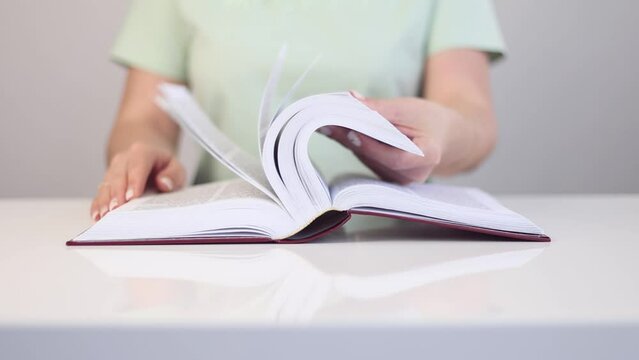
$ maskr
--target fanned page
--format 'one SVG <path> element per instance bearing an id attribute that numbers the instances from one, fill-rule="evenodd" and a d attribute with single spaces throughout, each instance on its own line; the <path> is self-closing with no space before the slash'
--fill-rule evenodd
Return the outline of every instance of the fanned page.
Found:
<path id="1" fill-rule="evenodd" d="M 204 149 L 233 172 L 257 188 L 277 203 L 281 205 L 280 201 L 274 193 L 268 181 L 261 164 L 258 160 L 243 150 L 218 129 L 199 106 L 185 86 L 165 83 L 160 86 L 161 97 L 156 99 L 159 106 L 168 113 L 199 142 Z"/>
<path id="2" fill-rule="evenodd" d="M 301 74 L 293 85 L 286 94 L 280 104 L 275 114 L 272 113 L 272 105 L 277 88 L 282 72 L 287 50 L 286 44 L 281 47 L 275 63 L 271 71 L 266 85 L 262 94 L 259 111 L 258 126 L 258 143 L 261 156 L 262 155 L 265 138 L 272 122 L 292 100 L 297 90 L 311 70 L 319 60 L 319 55 L 312 61 L 305 71 Z"/>
<path id="3" fill-rule="evenodd" d="M 268 130 L 263 149 L 262 162 L 266 174 L 273 189 L 286 208 L 297 215 L 301 222 L 307 222 L 313 217 L 331 208 L 332 202 L 324 180 L 314 167 L 308 152 L 308 146 L 311 136 L 317 129 L 327 125 L 340 126 L 357 131 L 389 145 L 422 157 L 422 152 L 414 143 L 387 120 L 348 93 L 344 92 L 315 95 L 301 99 L 283 109 L 277 116 Z"/>
<path id="4" fill-rule="evenodd" d="M 258 143 L 261 156 L 262 153 L 262 149 L 266 135 L 271 123 L 272 119 L 271 107 L 280 77 L 282 72 L 284 60 L 287 52 L 287 46 L 283 45 L 279 53 L 275 63 L 271 71 L 266 85 L 262 95 L 259 111 L 258 126 Z"/>

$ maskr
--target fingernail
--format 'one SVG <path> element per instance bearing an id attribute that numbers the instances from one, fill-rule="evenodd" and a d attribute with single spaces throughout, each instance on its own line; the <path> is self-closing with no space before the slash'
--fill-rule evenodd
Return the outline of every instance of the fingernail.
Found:
<path id="1" fill-rule="evenodd" d="M 118 202 L 116 198 L 114 198 L 110 201 L 109 206 L 109 211 L 112 211 L 118 206 Z"/>
<path id="2" fill-rule="evenodd" d="M 365 97 L 360 93 L 354 90 L 351 90 L 350 92 L 352 96 L 361 101 L 365 100 Z"/>
<path id="3" fill-rule="evenodd" d="M 361 145 L 361 140 L 359 136 L 353 131 L 352 130 L 347 133 L 347 137 L 349 141 L 352 145 L 356 147 L 360 147 Z"/>
<path id="4" fill-rule="evenodd" d="M 100 217 L 103 217 L 108 211 L 108 210 L 107 206 L 102 206 L 100 209 Z"/>
<path id="5" fill-rule="evenodd" d="M 322 134 L 326 136 L 330 136 L 332 134 L 332 130 L 327 126 L 325 126 L 318 129 L 318 131 Z"/>
<path id="6" fill-rule="evenodd" d="M 128 201 L 132 199 L 134 194 L 134 192 L 132 188 L 128 188 L 125 194 L 125 200 Z"/>
<path id="7" fill-rule="evenodd" d="M 162 177 L 158 180 L 167 188 L 168 191 L 172 191 L 173 189 L 173 183 L 171 179 L 167 177 Z"/>
<path id="8" fill-rule="evenodd" d="M 93 212 L 91 216 L 93 220 L 93 221 L 97 221 L 98 219 L 99 213 L 97 210 Z"/>

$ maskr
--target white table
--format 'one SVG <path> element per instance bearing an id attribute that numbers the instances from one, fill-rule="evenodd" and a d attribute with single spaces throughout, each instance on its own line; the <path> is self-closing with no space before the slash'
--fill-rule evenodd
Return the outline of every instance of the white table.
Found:
<path id="1" fill-rule="evenodd" d="M 40 199 L 0 200 L 0 358 L 94 359 L 141 358 L 193 358 L 222 359 L 243 357 L 315 359 L 356 358 L 421 358 L 443 354 L 457 358 L 626 358 L 639 357 L 639 195 L 608 196 L 518 196 L 500 197 L 507 206 L 531 218 L 553 237 L 552 243 L 527 243 L 390 221 L 360 221 L 347 231 L 307 245 L 225 245 L 70 248 L 63 243 L 89 225 L 88 199 Z"/>

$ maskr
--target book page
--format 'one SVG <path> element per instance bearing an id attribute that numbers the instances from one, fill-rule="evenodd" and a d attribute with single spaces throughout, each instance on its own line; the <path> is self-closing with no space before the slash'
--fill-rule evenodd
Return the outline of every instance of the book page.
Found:
<path id="1" fill-rule="evenodd" d="M 335 182 L 331 189 L 331 193 L 334 208 L 338 210 L 359 210 L 366 213 L 393 216 L 416 219 L 420 217 L 442 220 L 475 227 L 498 230 L 531 234 L 543 234 L 543 230 L 526 218 L 503 206 L 494 198 L 479 189 L 439 184 L 414 184 L 403 186 L 371 178 L 355 177 L 345 177 Z"/>
<path id="2" fill-rule="evenodd" d="M 253 186 L 242 179 L 234 179 L 225 181 L 204 184 L 192 186 L 175 192 L 151 195 L 142 197 L 134 200 L 122 207 L 126 211 L 150 210 L 183 207 L 202 204 L 231 199 L 262 199 L 267 201 L 271 201 L 271 199 Z"/>
<path id="3" fill-rule="evenodd" d="M 297 79 L 293 85 L 286 94 L 282 100 L 275 114 L 272 113 L 272 105 L 279 81 L 281 77 L 283 66 L 287 52 L 287 46 L 285 43 L 281 48 L 275 63 L 271 71 L 266 85 L 262 95 L 259 112 L 258 127 L 258 140 L 260 155 L 262 155 L 264 140 L 272 122 L 277 115 L 282 112 L 284 108 L 290 104 L 297 90 L 308 74 L 318 61 L 320 57 L 319 55 L 313 60 L 307 68 Z"/>
<path id="4" fill-rule="evenodd" d="M 258 127 L 258 142 L 260 154 L 262 154 L 264 141 L 272 120 L 272 114 L 271 107 L 273 100 L 282 71 L 284 61 L 287 51 L 287 46 L 285 43 L 281 49 L 271 71 L 266 85 L 263 91 L 259 110 Z"/>
<path id="5" fill-rule="evenodd" d="M 440 184 L 426 183 L 415 183 L 402 186 L 398 184 L 387 182 L 372 178 L 359 175 L 352 175 L 338 178 L 334 183 L 335 185 L 331 187 L 331 193 L 334 198 L 342 191 L 350 187 L 352 191 L 356 187 L 369 185 L 386 188 L 395 192 L 402 193 L 408 196 L 434 202 L 460 207 L 472 209 L 494 211 L 510 211 L 493 198 L 475 188 L 452 186 Z"/>
<path id="6" fill-rule="evenodd" d="M 179 124 L 195 138 L 206 151 L 236 174 L 257 188 L 280 205 L 281 203 L 273 191 L 264 173 L 261 163 L 238 146 L 221 131 L 213 123 L 199 106 L 186 87 L 167 83 L 160 86 L 161 97 L 156 100 L 159 106 L 169 113 Z"/>
<path id="7" fill-rule="evenodd" d="M 474 188 L 454 187 L 438 184 L 411 184 L 405 187 L 418 196 L 432 201 L 436 201 L 457 206 L 484 210 L 503 211 L 510 211 L 493 198 Z"/>
<path id="8" fill-rule="evenodd" d="M 387 120 L 346 92 L 315 95 L 303 98 L 284 108 L 275 118 L 268 131 L 265 139 L 262 163 L 271 185 L 287 208 L 305 217 L 325 211 L 331 206 L 330 194 L 322 177 L 314 167 L 308 153 L 308 142 L 317 129 L 327 125 L 339 126 L 357 131 L 396 148 L 421 156 L 422 152 L 414 143 Z"/>
<path id="9" fill-rule="evenodd" d="M 274 118 L 278 116 L 292 101 L 293 97 L 294 97 L 297 90 L 303 82 L 309 73 L 319 60 L 320 56 L 318 55 L 310 64 L 306 69 L 297 79 L 293 85 L 286 94 L 284 98 L 281 102 L 276 113 L 272 118 L 268 125 L 270 126 L 270 124 Z"/>
<path id="10" fill-rule="evenodd" d="M 90 228 L 75 238 L 75 242 L 90 241 L 117 241 L 204 238 L 240 238 L 244 237 L 275 238 L 283 237 L 299 228 L 289 214 L 279 205 L 252 185 L 240 178 L 226 181 L 210 183 L 189 187 L 182 190 L 170 193 L 146 195 L 133 200 L 110 212 Z"/>

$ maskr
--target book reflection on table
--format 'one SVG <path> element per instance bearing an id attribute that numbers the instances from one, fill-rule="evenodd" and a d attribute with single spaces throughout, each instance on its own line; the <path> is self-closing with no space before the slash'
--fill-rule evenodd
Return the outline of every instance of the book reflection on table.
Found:
<path id="1" fill-rule="evenodd" d="M 546 248 L 543 244 L 507 242 L 491 243 L 500 245 L 472 249 L 466 246 L 459 251 L 452 251 L 444 244 L 445 251 L 436 247 L 419 248 L 435 250 L 429 254 L 405 249 L 420 244 L 416 242 L 396 243 L 409 252 L 388 252 L 388 246 L 368 246 L 365 251 L 360 242 L 340 243 L 340 252 L 329 242 L 307 246 L 280 247 L 273 245 L 257 245 L 173 248 L 159 247 L 141 249 L 131 248 L 78 248 L 74 249 L 109 277 L 126 279 L 118 304 L 122 313 L 131 316 L 152 316 L 167 320 L 207 315 L 199 320 L 301 322 L 331 320 L 334 314 L 349 309 L 354 319 L 372 313 L 377 320 L 393 318 L 435 318 L 455 309 L 456 314 L 469 316 L 490 310 L 486 278 L 471 275 L 521 267 L 540 254 Z M 401 259 L 400 254 L 413 254 L 411 258 Z M 398 231 L 378 232 L 381 236 Z M 351 239 L 359 234 L 347 234 Z M 352 264 L 368 260 L 367 264 Z"/>

